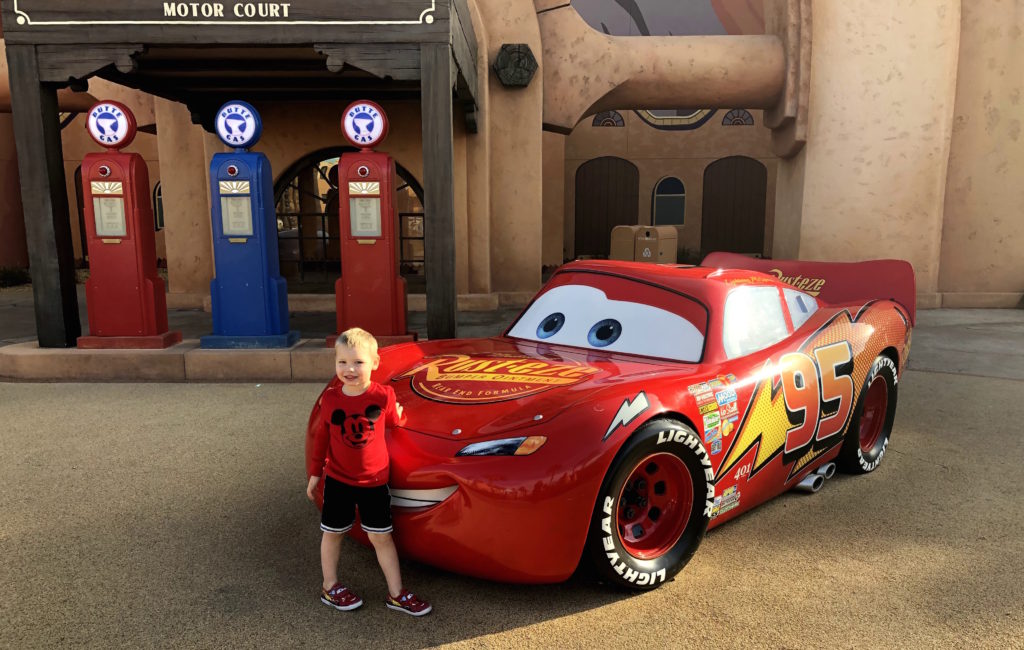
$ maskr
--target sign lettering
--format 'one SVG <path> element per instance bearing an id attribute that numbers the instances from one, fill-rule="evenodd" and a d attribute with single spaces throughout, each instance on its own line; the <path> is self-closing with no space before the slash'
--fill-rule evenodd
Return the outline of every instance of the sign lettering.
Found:
<path id="1" fill-rule="evenodd" d="M 9 29 L 37 26 L 78 25 L 123 25 L 231 24 L 370 25 L 433 25 L 436 0 L 425 0 L 409 8 L 382 7 L 380 3 L 351 4 L 304 0 L 284 2 L 264 2 L 244 0 L 201 2 L 167 2 L 160 0 L 108 0 L 100 5 L 89 3 L 57 3 L 50 0 L 11 0 L 17 25 L 4 25 Z"/>

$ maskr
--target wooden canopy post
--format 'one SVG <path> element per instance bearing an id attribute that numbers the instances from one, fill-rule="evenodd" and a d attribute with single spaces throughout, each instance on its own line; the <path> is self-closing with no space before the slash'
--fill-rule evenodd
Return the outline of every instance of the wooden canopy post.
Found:
<path id="1" fill-rule="evenodd" d="M 453 173 L 454 161 L 453 128 L 453 100 L 452 53 L 448 43 L 423 43 L 421 47 L 421 95 L 424 177 L 425 246 L 427 301 L 427 330 L 429 339 L 452 338 L 457 337 L 456 306 L 454 204 Z"/>
<path id="2" fill-rule="evenodd" d="M 19 170 L 23 210 L 26 228 L 39 347 L 74 347 L 81 332 L 75 280 L 74 259 L 58 112 L 56 87 L 40 82 L 40 66 L 35 46 L 8 44 L 6 49 L 10 73 L 12 116 Z"/>

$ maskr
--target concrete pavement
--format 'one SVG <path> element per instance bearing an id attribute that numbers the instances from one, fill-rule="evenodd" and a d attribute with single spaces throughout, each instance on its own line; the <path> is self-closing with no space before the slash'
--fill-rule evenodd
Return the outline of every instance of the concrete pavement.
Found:
<path id="1" fill-rule="evenodd" d="M 709 534 L 692 562 L 675 581 L 644 595 L 626 595 L 580 579 L 553 586 L 510 586 L 469 579 L 408 562 L 404 566 L 405 583 L 433 601 L 436 612 L 421 620 L 383 608 L 384 584 L 370 551 L 346 540 L 343 576 L 368 602 L 350 614 L 327 609 L 316 599 L 319 582 L 317 512 L 304 498 L 303 427 L 318 384 L 0 384 L 0 413 L 4 429 L 0 463 L 0 647 L 382 647 L 519 648 L 523 647 L 854 648 L 1018 647 L 1024 635 L 1024 502 L 1019 498 L 1024 384 L 1013 380 L 910 371 L 900 381 L 900 404 L 889 453 L 877 471 L 865 477 L 835 477 L 818 495 L 786 494 Z"/>
<path id="2" fill-rule="evenodd" d="M 0 647 L 287 647 L 343 644 L 353 648 L 489 647 L 898 648 L 1019 647 L 1024 631 L 1024 516 L 1020 465 L 1024 458 L 1024 312 L 1017 310 L 920 312 L 908 372 L 901 378 L 898 412 L 891 445 L 881 466 L 868 477 L 835 477 L 818 495 L 786 494 L 712 532 L 679 578 L 650 593 L 629 596 L 577 578 L 556 586 L 513 586 L 473 580 L 412 563 L 404 564 L 405 583 L 434 602 L 436 612 L 420 620 L 383 608 L 384 585 L 370 551 L 346 541 L 343 574 L 368 602 L 354 613 L 335 612 L 318 603 L 317 511 L 304 499 L 303 426 L 322 383 L 148 384 L 0 383 Z"/>

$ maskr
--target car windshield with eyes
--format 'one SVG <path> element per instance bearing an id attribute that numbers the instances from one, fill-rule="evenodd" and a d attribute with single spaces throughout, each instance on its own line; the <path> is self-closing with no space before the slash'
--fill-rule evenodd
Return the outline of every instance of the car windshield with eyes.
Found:
<path id="1" fill-rule="evenodd" d="M 663 288 L 622 277 L 593 273 L 565 272 L 557 275 L 508 331 L 510 337 L 581 348 L 647 356 L 687 362 L 700 362 L 707 328 L 707 309 L 694 298 Z"/>

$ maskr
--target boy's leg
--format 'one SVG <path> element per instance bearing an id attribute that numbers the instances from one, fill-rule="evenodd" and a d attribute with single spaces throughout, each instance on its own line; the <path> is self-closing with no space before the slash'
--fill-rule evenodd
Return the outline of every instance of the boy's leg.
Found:
<path id="1" fill-rule="evenodd" d="M 361 489 L 358 498 L 358 504 L 362 526 L 374 548 L 388 586 L 390 596 L 397 596 L 403 591 L 397 552 L 391 533 L 393 529 L 390 505 L 390 492 L 387 484 Z"/>
<path id="2" fill-rule="evenodd" d="M 345 533 L 335 533 L 324 531 L 321 544 L 321 558 L 323 578 L 323 590 L 329 590 L 339 582 L 337 574 L 338 563 L 340 558 L 341 543 Z"/>
<path id="3" fill-rule="evenodd" d="M 396 548 L 391 533 L 368 533 L 367 534 L 375 550 L 379 564 L 384 574 L 389 591 L 389 595 L 396 598 L 402 591 L 402 584 L 399 561 Z"/>
<path id="4" fill-rule="evenodd" d="M 326 475 L 325 479 L 324 501 L 320 527 L 323 532 L 321 544 L 321 559 L 324 590 L 329 590 L 338 583 L 337 573 L 342 540 L 353 524 L 355 513 L 355 500 L 351 487 Z"/>

